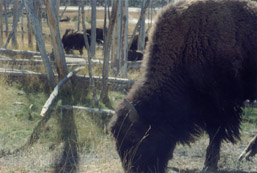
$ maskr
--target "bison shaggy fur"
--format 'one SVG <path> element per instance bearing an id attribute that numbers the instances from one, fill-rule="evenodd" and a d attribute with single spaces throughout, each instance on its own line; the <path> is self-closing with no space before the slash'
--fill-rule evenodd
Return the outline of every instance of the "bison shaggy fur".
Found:
<path id="1" fill-rule="evenodd" d="M 206 152 L 206 157 L 203 170 L 207 171 L 216 170 L 222 141 L 228 141 L 235 143 L 240 137 L 240 125 L 243 102 L 247 99 L 256 99 L 257 65 L 257 2 L 246 0 L 192 0 L 190 1 L 182 1 L 175 4 L 170 4 L 159 13 L 151 30 L 148 43 L 144 55 L 141 76 L 133 86 L 126 97 L 117 108 L 115 114 L 110 123 L 110 130 L 115 138 L 118 152 L 126 172 L 165 172 L 168 162 L 171 158 L 176 144 L 188 144 L 192 142 L 206 130 L 210 140 Z"/>
<path id="2" fill-rule="evenodd" d="M 83 32 L 77 31 L 72 30 L 74 29 L 66 29 L 65 33 L 62 38 L 62 41 L 64 49 L 67 54 L 69 53 L 73 53 L 73 50 L 79 50 L 81 56 L 82 54 L 83 56 L 83 47 L 85 47 L 85 43 L 84 39 Z M 87 35 L 87 37 L 90 45 L 90 38 L 88 34 Z"/>

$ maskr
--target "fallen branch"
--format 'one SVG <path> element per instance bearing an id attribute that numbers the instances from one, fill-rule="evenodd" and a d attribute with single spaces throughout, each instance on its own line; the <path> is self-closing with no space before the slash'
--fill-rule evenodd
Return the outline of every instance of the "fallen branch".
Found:
<path id="1" fill-rule="evenodd" d="M 61 80 L 56 86 L 48 99 L 44 105 L 42 109 L 40 114 L 41 116 L 45 116 L 49 109 L 56 99 L 56 96 L 57 98 L 59 92 L 62 87 L 68 80 L 69 79 L 74 75 L 80 71 L 80 70 L 86 68 L 84 67 L 80 67 L 76 69 L 69 73 L 68 74 L 68 75 Z"/>
<path id="2" fill-rule="evenodd" d="M 257 134 L 250 142 L 246 148 L 241 154 L 238 159 L 240 161 L 245 158 L 246 160 L 250 160 L 250 157 L 253 157 L 256 153 L 257 155 Z"/>
<path id="3" fill-rule="evenodd" d="M 6 69 L 0 68 L 0 75 L 7 76 L 9 80 L 18 81 L 24 82 L 24 81 L 28 80 L 32 77 L 35 77 L 40 79 L 40 82 L 42 82 L 42 84 L 46 83 L 47 79 L 46 74 L 38 73 L 30 71 L 24 70 Z M 136 80 L 133 80 L 122 78 L 109 77 L 108 80 L 109 89 L 113 91 L 127 91 L 131 88 L 135 81 Z M 89 76 L 77 75 L 75 80 L 75 84 L 76 83 L 81 86 L 87 86 L 89 83 Z M 96 83 L 96 86 L 99 90 L 101 87 L 101 83 L 102 77 L 98 76 L 93 76 L 93 80 L 94 79 Z M 57 78 L 57 75 L 54 76 Z"/>
<path id="4" fill-rule="evenodd" d="M 113 110 L 108 109 L 96 108 L 92 108 L 79 106 L 63 105 L 58 107 L 61 109 L 72 110 L 86 111 L 85 112 L 100 114 L 111 115 L 112 115 L 116 112 Z"/>
<path id="5" fill-rule="evenodd" d="M 3 55 L 11 57 L 19 56 L 21 58 L 27 59 L 31 59 L 36 55 L 40 55 L 40 52 L 27 51 L 19 50 L 13 50 L 0 48 L 0 54 Z"/>
<path id="6" fill-rule="evenodd" d="M 34 58 L 32 59 L 19 59 L 4 57 L 0 57 L 0 64 L 1 66 L 6 68 L 6 67 L 10 66 L 13 68 L 14 65 L 28 65 L 33 66 L 37 65 L 39 66 L 43 66 L 43 63 L 41 59 L 41 56 L 37 55 L 32 57 Z M 88 61 L 82 58 L 78 58 L 66 57 L 66 60 L 67 66 L 83 66 L 88 65 Z M 128 69 L 139 69 L 141 65 L 141 61 L 129 61 L 128 64 Z M 92 59 L 91 62 L 92 65 L 99 65 L 103 64 L 103 61 L 98 59 Z"/>

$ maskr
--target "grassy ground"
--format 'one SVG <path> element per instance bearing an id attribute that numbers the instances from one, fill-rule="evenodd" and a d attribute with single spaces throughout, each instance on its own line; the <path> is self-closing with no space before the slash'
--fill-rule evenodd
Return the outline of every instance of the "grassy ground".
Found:
<path id="1" fill-rule="evenodd" d="M 58 167 L 58 163 L 64 149 L 64 143 L 61 139 L 61 131 L 59 118 L 60 114 L 54 112 L 51 119 L 48 122 L 41 133 L 39 141 L 32 146 L 13 155 L 8 155 L 8 153 L 13 151 L 17 148 L 23 146 L 30 136 L 34 127 L 41 118 L 39 114 L 43 104 L 47 97 L 47 93 L 29 91 L 15 83 L 7 84 L 4 79 L 0 79 L 0 98 L 1 102 L 0 107 L 0 153 L 3 157 L 0 157 L 0 173 L 23 172 L 54 172 Z M 80 172 L 105 172 L 109 173 L 118 172 L 122 172 L 121 164 L 117 153 L 114 146 L 113 138 L 106 133 L 106 128 L 109 118 L 99 116 L 76 111 L 74 114 L 77 131 L 77 142 L 79 157 L 79 161 L 72 168 Z M 251 162 L 244 161 L 240 163 L 236 160 L 249 141 L 257 132 L 257 122 L 256 117 L 257 109 L 249 108 L 245 110 L 244 119 L 242 126 L 242 140 L 235 145 L 228 143 L 222 145 L 221 159 L 219 163 L 220 172 L 257 172 L 257 160 L 256 156 Z M 208 139 L 205 134 L 198 140 L 190 146 L 177 145 L 174 154 L 174 159 L 169 162 L 169 172 L 199 172 L 203 165 L 205 154 L 205 150 L 208 144 Z M 114 108 L 122 97 L 120 93 L 112 92 L 110 96 Z"/>

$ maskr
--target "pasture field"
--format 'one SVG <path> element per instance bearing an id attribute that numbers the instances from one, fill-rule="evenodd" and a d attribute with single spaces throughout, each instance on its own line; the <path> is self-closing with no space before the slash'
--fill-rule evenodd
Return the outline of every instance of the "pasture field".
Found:
<path id="1" fill-rule="evenodd" d="M 42 118 L 39 114 L 50 93 L 40 85 L 40 81 L 34 79 L 24 85 L 23 84 L 8 80 L 8 77 L 0 77 L 0 173 L 22 173 L 61 172 L 102 173 L 119 173 L 123 172 L 120 160 L 115 148 L 114 139 L 107 133 L 107 126 L 110 116 L 103 116 L 77 111 L 73 111 L 74 119 L 74 129 L 76 136 L 74 141 L 71 141 L 75 144 L 77 154 L 73 153 L 67 157 L 63 157 L 67 151 L 66 138 L 66 131 L 63 127 L 61 113 L 55 108 L 59 105 L 62 105 L 62 100 L 70 99 L 70 97 L 63 95 L 61 99 L 56 105 L 51 114 L 51 118 L 41 130 L 38 140 L 32 145 L 17 151 L 20 148 L 27 142 L 34 129 Z M 250 161 L 243 161 L 239 163 L 237 159 L 239 155 L 244 149 L 250 140 L 257 132 L 257 108 L 244 108 L 241 139 L 237 144 L 223 143 L 219 165 L 219 173 L 234 173 L 257 172 L 257 155 Z M 205 154 L 205 150 L 209 142 L 206 133 L 190 146 L 178 145 L 175 150 L 174 157 L 169 163 L 168 172 L 193 173 L 200 172 L 204 162 Z M 76 90 L 72 98 L 69 103 L 88 107 L 92 106 L 92 94 L 85 86 L 81 86 L 80 90 Z M 68 23 L 60 23 L 61 36 L 67 28 L 75 28 L 77 24 L 76 18 L 77 12 L 64 13 L 73 19 Z M 109 92 L 110 106 L 114 110 L 124 95 L 118 92 Z M 35 50 L 35 39 L 33 48 L 28 48 L 26 37 L 23 44 L 18 32 L 19 49 L 24 50 Z M 51 45 L 49 37 L 45 34 L 45 42 L 47 51 L 51 52 Z M 137 70 L 129 73 L 129 78 L 136 79 L 139 74 Z M 101 67 L 96 67 L 93 72 L 96 76 L 101 74 Z M 97 54 L 97 58 L 102 58 L 102 50 L 98 47 Z M 49 33 L 46 23 L 43 23 L 43 33 Z M 98 12 L 98 18 L 102 20 L 103 14 Z M 134 18 L 138 17 L 138 13 L 130 13 Z M 103 103 L 99 103 L 99 107 L 107 108 Z M 129 31 L 132 32 L 134 25 L 131 23 Z M 87 70 L 80 72 L 80 74 L 87 74 Z M 98 27 L 102 26 L 102 22 L 98 22 Z M 73 160 L 72 164 L 68 164 L 68 160 Z M 87 55 L 85 49 L 83 54 Z M 11 49 L 11 43 L 8 48 Z"/>
<path id="2" fill-rule="evenodd" d="M 60 115 L 54 110 L 51 118 L 42 130 L 38 141 L 33 145 L 14 154 L 8 155 L 24 145 L 29 138 L 34 128 L 41 118 L 39 114 L 44 103 L 48 96 L 48 93 L 26 87 L 26 88 L 15 82 L 7 83 L 4 78 L 1 78 L 0 87 L 0 100 L 1 98 L 0 110 L 0 173 L 19 172 L 25 173 L 30 172 L 52 172 L 70 168 L 65 164 L 60 168 L 59 162 L 64 149 L 64 142 L 60 137 L 63 129 L 60 126 Z M 104 172 L 102 173 L 122 172 L 121 164 L 117 153 L 114 146 L 114 140 L 106 131 L 106 129 L 109 117 L 75 111 L 74 114 L 77 131 L 77 139 L 76 143 L 79 156 L 79 161 L 70 166 L 72 169 L 81 172 Z M 237 162 L 237 158 L 246 146 L 249 141 L 257 132 L 257 120 L 256 116 L 257 112 L 257 108 L 246 108 L 243 116 L 242 133 L 241 140 L 235 145 L 228 143 L 222 143 L 221 159 L 219 163 L 220 172 L 257 172 L 257 160 L 256 156 L 252 161 Z M 190 146 L 186 146 L 178 145 L 174 153 L 174 157 L 169 164 L 169 172 L 184 172 L 188 173 L 195 172 L 200 172 L 203 165 L 205 154 L 205 149 L 208 144 L 208 139 L 205 133 L 202 137 Z M 116 92 L 111 92 L 110 97 L 113 107 L 116 107 L 123 95 Z M 87 97 L 86 98 L 90 97 L 90 93 Z"/>

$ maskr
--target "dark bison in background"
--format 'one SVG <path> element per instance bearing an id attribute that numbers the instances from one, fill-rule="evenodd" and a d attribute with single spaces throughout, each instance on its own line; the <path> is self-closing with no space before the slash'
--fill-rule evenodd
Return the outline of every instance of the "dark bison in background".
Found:
<path id="1" fill-rule="evenodd" d="M 257 3 L 249 0 L 193 0 L 179 2 L 174 5 L 170 4 L 159 13 L 151 30 L 148 43 L 145 52 L 141 72 L 141 76 L 134 85 L 126 97 L 118 107 L 115 115 L 110 123 L 110 130 L 116 140 L 117 149 L 126 172 L 165 172 L 168 162 L 172 157 L 174 149 L 177 143 L 186 144 L 192 142 L 205 131 L 209 136 L 210 142 L 206 154 L 203 170 L 208 172 L 217 169 L 217 165 L 220 155 L 220 148 L 222 141 L 229 141 L 234 143 L 240 138 L 239 134 L 243 102 L 247 99 L 256 99 L 257 75 Z"/>
<path id="2" fill-rule="evenodd" d="M 83 32 L 77 31 L 72 30 L 74 29 L 66 29 L 65 33 L 62 38 L 63 47 L 64 47 L 66 53 L 73 53 L 73 50 L 79 50 L 81 56 L 82 54 L 83 56 L 83 47 L 85 47 L 85 43 L 84 39 Z M 88 40 L 90 45 L 90 39 L 89 35 L 87 35 Z"/>
<path id="3" fill-rule="evenodd" d="M 103 29 L 101 28 L 96 28 L 96 42 L 99 44 L 103 44 L 104 40 L 104 36 Z M 86 32 L 87 34 L 91 36 L 91 29 L 87 29 Z"/>
<path id="4" fill-rule="evenodd" d="M 137 50 L 138 44 L 139 35 L 137 35 L 139 34 L 135 35 L 132 41 L 132 43 L 130 49 L 131 50 Z M 147 44 L 148 40 L 148 36 L 145 36 L 145 47 Z"/>
<path id="5" fill-rule="evenodd" d="M 129 50 L 128 53 L 128 61 L 138 61 L 143 59 L 143 53 L 139 51 L 133 50 Z"/>

